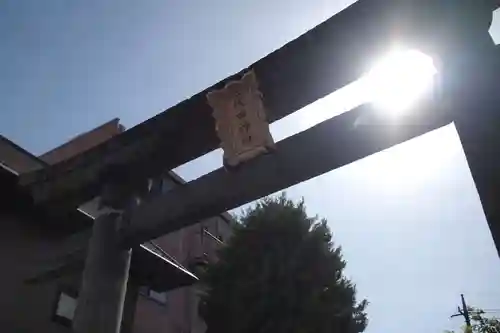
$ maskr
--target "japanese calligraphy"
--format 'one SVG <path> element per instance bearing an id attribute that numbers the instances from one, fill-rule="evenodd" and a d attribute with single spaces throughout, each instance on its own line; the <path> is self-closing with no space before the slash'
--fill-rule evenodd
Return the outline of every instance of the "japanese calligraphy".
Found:
<path id="1" fill-rule="evenodd" d="M 252 70 L 244 75 L 239 81 L 234 81 L 230 82 L 222 89 L 210 92 L 207 95 L 208 104 L 213 108 L 213 115 L 216 121 L 216 128 L 224 153 L 224 159 L 226 164 L 234 166 L 268 151 L 274 147 L 274 142 L 269 131 L 269 125 L 266 120 L 264 104 L 262 99 L 262 95 L 258 88 L 257 78 L 254 72 Z"/>

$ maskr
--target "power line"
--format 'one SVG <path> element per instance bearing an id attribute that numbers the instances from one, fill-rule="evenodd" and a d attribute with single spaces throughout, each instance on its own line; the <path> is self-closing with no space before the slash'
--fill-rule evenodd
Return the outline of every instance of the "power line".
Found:
<path id="1" fill-rule="evenodd" d="M 491 312 L 500 312 L 500 309 L 481 309 L 478 311 Z"/>

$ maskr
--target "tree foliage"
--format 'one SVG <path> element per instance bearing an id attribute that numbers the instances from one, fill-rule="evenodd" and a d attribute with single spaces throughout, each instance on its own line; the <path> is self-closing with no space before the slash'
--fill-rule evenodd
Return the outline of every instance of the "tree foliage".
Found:
<path id="1" fill-rule="evenodd" d="M 283 196 L 264 199 L 240 217 L 233 236 L 219 254 L 219 261 L 208 266 L 203 278 L 206 292 L 202 297 L 200 304 L 200 313 L 207 325 L 209 333 L 310 333 L 356 333 L 364 331 L 367 321 L 365 310 L 368 301 L 357 302 L 355 285 L 342 274 L 346 263 L 341 256 L 341 247 L 335 247 L 326 220 L 308 217 L 303 202 L 295 203 Z"/>
<path id="2" fill-rule="evenodd" d="M 468 307 L 468 311 L 470 316 L 471 323 L 470 327 L 463 326 L 462 331 L 465 333 L 500 333 L 500 322 L 498 318 L 492 317 L 487 317 L 485 311 L 481 309 L 472 307 Z M 455 333 L 452 331 L 444 331 L 450 333 Z"/>
<path id="3" fill-rule="evenodd" d="M 491 318 L 486 317 L 485 311 L 475 308 L 471 308 L 469 311 L 471 318 L 472 333 L 500 333 L 500 322 L 498 319 L 493 317 Z"/>

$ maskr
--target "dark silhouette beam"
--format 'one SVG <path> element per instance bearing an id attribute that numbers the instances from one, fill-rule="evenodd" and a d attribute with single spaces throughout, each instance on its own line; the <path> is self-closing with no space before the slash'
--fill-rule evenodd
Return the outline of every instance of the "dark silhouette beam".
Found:
<path id="1" fill-rule="evenodd" d="M 373 113 L 369 106 L 363 106 L 326 121 L 312 128 L 277 143 L 276 152 L 259 157 L 235 171 L 229 172 L 224 169 L 219 169 L 173 190 L 144 204 L 132 213 L 125 236 L 127 245 L 136 244 L 193 224 L 200 220 L 237 207 L 254 200 L 335 169 L 448 124 L 452 121 L 449 113 L 442 111 L 436 107 L 421 110 L 413 116 L 392 125 L 385 119 L 373 116 L 371 124 L 355 125 L 360 116 Z"/>

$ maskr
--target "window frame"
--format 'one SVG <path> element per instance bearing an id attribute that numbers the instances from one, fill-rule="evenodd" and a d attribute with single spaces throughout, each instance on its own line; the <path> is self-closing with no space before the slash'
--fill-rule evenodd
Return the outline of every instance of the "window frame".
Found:
<path id="1" fill-rule="evenodd" d="M 138 293 L 147 299 L 156 303 L 161 306 L 166 307 L 168 306 L 169 301 L 168 292 L 164 291 L 165 292 L 158 292 L 147 286 L 141 286 Z M 153 292 L 160 295 L 163 294 L 165 295 L 165 301 L 163 301 L 151 295 L 151 292 Z"/>
<path id="2" fill-rule="evenodd" d="M 62 295 L 64 294 L 74 299 L 77 304 L 78 302 L 78 293 L 75 288 L 65 285 L 61 285 L 57 287 L 51 313 L 51 320 L 63 326 L 71 328 L 72 327 L 73 319 L 58 315 L 57 310 L 58 312 L 59 304 Z M 76 312 L 76 307 L 75 310 Z"/>

